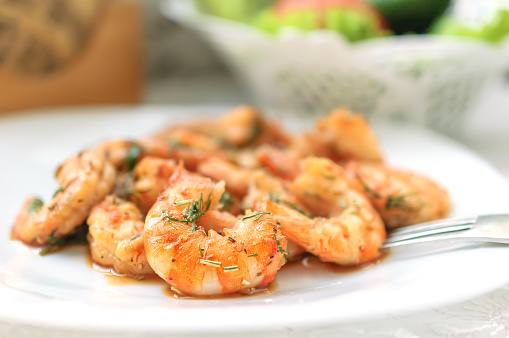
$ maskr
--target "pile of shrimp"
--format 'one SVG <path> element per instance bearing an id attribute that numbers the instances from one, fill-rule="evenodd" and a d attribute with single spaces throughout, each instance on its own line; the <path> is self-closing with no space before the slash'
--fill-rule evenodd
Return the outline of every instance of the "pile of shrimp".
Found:
<path id="1" fill-rule="evenodd" d="M 115 140 L 103 142 L 66 160 L 55 172 L 59 186 L 51 201 L 45 203 L 34 196 L 27 199 L 17 217 L 12 230 L 13 237 L 31 246 L 47 247 L 72 234 L 80 227 L 88 228 L 87 238 L 93 262 L 120 274 L 139 278 L 157 274 L 179 294 L 197 296 L 245 293 L 268 285 L 286 261 L 307 252 L 326 262 L 349 266 L 373 262 L 380 258 L 386 230 L 445 217 L 449 208 L 448 192 L 429 178 L 389 167 L 385 164 L 376 137 L 363 116 L 344 109 L 337 109 L 319 120 L 314 130 L 295 136 L 287 134 L 279 124 L 266 118 L 254 107 L 242 106 L 233 109 L 215 121 L 175 125 L 151 137 L 137 140 Z"/>

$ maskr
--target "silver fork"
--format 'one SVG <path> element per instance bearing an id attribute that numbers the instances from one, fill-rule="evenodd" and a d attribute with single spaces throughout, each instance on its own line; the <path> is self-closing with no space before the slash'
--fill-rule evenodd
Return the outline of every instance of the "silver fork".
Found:
<path id="1" fill-rule="evenodd" d="M 452 218 L 423 223 L 396 229 L 390 232 L 382 248 L 391 248 L 407 246 L 413 246 L 418 244 L 479 242 L 485 242 L 509 244 L 509 214 L 495 214 L 491 215 L 486 215 L 462 218 Z"/>

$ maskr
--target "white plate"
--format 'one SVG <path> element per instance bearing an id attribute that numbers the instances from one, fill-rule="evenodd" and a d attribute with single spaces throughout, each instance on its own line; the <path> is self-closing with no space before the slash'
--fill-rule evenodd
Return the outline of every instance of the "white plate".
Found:
<path id="1" fill-rule="evenodd" d="M 509 269 L 503 268 L 509 260 L 509 247 L 484 246 L 404 259 L 401 255 L 391 255 L 381 264 L 354 273 L 340 274 L 323 269 L 312 269 L 296 264 L 283 269 L 276 277 L 278 287 L 273 293 L 254 297 L 207 300 L 177 300 L 163 295 L 162 286 L 145 284 L 117 286 L 110 285 L 107 278 L 87 266 L 84 248 L 75 248 L 44 257 L 37 256 L 32 250 L 9 241 L 9 231 L 21 203 L 27 195 L 39 194 L 48 199 L 57 186 L 53 179 L 53 169 L 66 157 L 99 141 L 117 136 L 133 138 L 148 134 L 174 121 L 189 118 L 192 112 L 219 111 L 210 107 L 116 107 L 45 111 L 4 116 L 0 118 L 0 266 L 0 322 L 16 327 L 42 327 L 57 331 L 66 330 L 138 334 L 184 333 L 188 334 L 267 331 L 272 330 L 282 332 L 331 325 L 393 313 L 406 313 L 461 301 L 487 292 L 509 282 Z M 478 157 L 459 145 L 441 136 L 419 128 L 406 126 L 375 126 L 389 163 L 415 170 L 431 176 L 449 189 L 453 204 L 452 215 L 470 215 L 480 213 L 509 212 L 509 183 Z"/>

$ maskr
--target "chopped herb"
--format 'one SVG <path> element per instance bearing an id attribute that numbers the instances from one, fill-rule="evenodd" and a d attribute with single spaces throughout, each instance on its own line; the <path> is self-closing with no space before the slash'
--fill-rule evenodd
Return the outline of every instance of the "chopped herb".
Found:
<path id="1" fill-rule="evenodd" d="M 387 199 L 386 208 L 387 209 L 397 208 L 401 209 L 405 209 L 408 207 L 405 203 L 404 198 L 405 200 L 405 195 L 399 195 L 395 197 L 390 197 Z"/>
<path id="2" fill-rule="evenodd" d="M 285 201 L 281 201 L 288 206 L 293 209 L 310 219 L 313 219 L 314 217 L 306 212 L 302 209 L 296 205 L 290 202 Z"/>
<path id="3" fill-rule="evenodd" d="M 33 214 L 37 213 L 41 208 L 43 205 L 43 201 L 39 198 L 34 198 L 30 203 L 27 208 L 28 213 Z"/>
<path id="4" fill-rule="evenodd" d="M 266 214 L 270 215 L 272 213 L 266 212 L 263 212 L 259 213 L 248 216 L 243 217 L 242 220 L 243 221 L 250 218 L 254 218 L 253 222 L 254 221 L 257 221 L 262 216 Z"/>
<path id="5" fill-rule="evenodd" d="M 263 125 L 261 120 L 260 119 L 256 119 L 252 127 L 251 134 L 247 144 L 250 144 L 254 142 L 262 133 L 263 129 Z"/>
<path id="6" fill-rule="evenodd" d="M 278 246 L 278 250 L 277 252 L 279 252 L 284 253 L 289 255 L 290 253 L 286 250 L 283 249 L 278 238 L 276 234 L 274 232 L 274 237 L 276 240 Z"/>
<path id="7" fill-rule="evenodd" d="M 66 198 L 66 203 L 70 202 L 73 198 L 75 196 L 71 195 Z"/>
<path id="8" fill-rule="evenodd" d="M 230 237 L 227 237 L 229 238 L 227 239 L 233 243 L 237 242 L 236 241 L 234 238 Z"/>
<path id="9" fill-rule="evenodd" d="M 189 224 L 191 221 L 193 233 L 197 229 L 196 224 L 201 216 L 206 214 L 210 207 L 211 203 L 211 199 L 212 189 L 209 194 L 207 202 L 203 201 L 203 194 L 200 194 L 200 198 L 196 201 L 190 200 L 186 201 L 190 205 L 183 210 L 182 215 L 186 217 L 185 219 L 180 219 L 169 217 L 163 209 L 162 213 L 163 220 L 168 222 L 176 229 L 172 222 L 177 222 Z"/>
<path id="10" fill-rule="evenodd" d="M 53 197 L 53 198 L 61 192 L 63 192 L 65 189 L 61 187 L 60 187 L 54 192 Z"/>
<path id="11" fill-rule="evenodd" d="M 210 260 L 200 259 L 200 261 L 199 261 L 201 264 L 208 265 L 216 267 L 221 267 L 222 263 L 221 262 L 213 261 Z"/>
<path id="12" fill-rule="evenodd" d="M 140 155 L 142 150 L 141 147 L 136 144 L 137 143 L 132 143 L 132 144 L 126 155 L 126 162 L 128 169 L 128 171 L 132 171 Z"/>
<path id="13" fill-rule="evenodd" d="M 198 244 L 198 248 L 201 256 L 202 258 L 204 256 L 203 251 L 201 248 L 200 244 Z"/>
<path id="14" fill-rule="evenodd" d="M 48 243 L 38 252 L 42 256 L 55 251 L 63 247 L 74 244 L 87 244 L 88 225 L 84 224 L 74 229 L 71 233 L 66 235 L 57 237 L 51 236 L 47 236 Z"/>
<path id="15" fill-rule="evenodd" d="M 364 190 L 373 198 L 382 198 L 382 196 L 378 193 L 375 191 L 364 182 L 356 172 L 356 177 L 361 184 Z"/>
<path id="16" fill-rule="evenodd" d="M 177 201 L 173 204 L 176 206 L 179 206 L 188 204 L 192 202 L 194 200 L 188 199 L 190 200 L 185 200 Z"/>
<path id="17" fill-rule="evenodd" d="M 173 138 L 170 138 L 169 140 L 170 150 L 173 150 L 179 147 L 180 146 L 180 142 L 177 140 Z"/>
<path id="18" fill-rule="evenodd" d="M 272 192 L 269 192 L 268 197 L 270 201 L 277 203 L 279 202 L 279 199 L 277 194 Z"/>
<path id="19" fill-rule="evenodd" d="M 224 267 L 223 270 L 224 272 L 228 272 L 240 270 L 239 269 L 237 265 L 233 266 Z"/>
<path id="20" fill-rule="evenodd" d="M 248 286 L 252 284 L 251 283 L 245 280 L 241 280 L 243 281 L 241 282 L 244 286 Z"/>
<path id="21" fill-rule="evenodd" d="M 141 237 L 141 234 L 138 235 L 133 237 L 129 240 L 133 241 Z"/>
<path id="22" fill-rule="evenodd" d="M 183 295 L 183 293 L 178 289 L 172 286 L 170 287 L 171 291 L 173 291 L 180 295 Z"/>
<path id="23" fill-rule="evenodd" d="M 162 214 L 162 219 L 170 224 L 175 230 L 177 229 L 173 223 L 171 222 L 173 221 L 177 222 L 181 222 L 182 221 L 174 218 L 169 217 L 163 209 Z"/>
<path id="24" fill-rule="evenodd" d="M 255 257 L 259 255 L 255 253 L 256 254 L 251 254 L 246 257 Z"/>
<path id="25" fill-rule="evenodd" d="M 232 198 L 230 194 L 226 191 L 221 195 L 220 202 L 224 208 L 228 211 L 232 210 L 231 209 L 231 205 L 234 203 Z"/>

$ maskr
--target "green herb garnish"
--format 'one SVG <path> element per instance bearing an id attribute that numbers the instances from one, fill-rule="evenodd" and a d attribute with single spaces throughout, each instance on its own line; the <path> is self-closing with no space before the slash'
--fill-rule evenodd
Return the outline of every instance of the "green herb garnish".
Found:
<path id="1" fill-rule="evenodd" d="M 132 143 L 132 145 L 128 151 L 126 157 L 126 162 L 128 169 L 128 171 L 132 171 L 140 155 L 142 150 L 140 146 L 139 147 L 136 143 Z"/>
<path id="2" fill-rule="evenodd" d="M 220 202 L 223 206 L 228 212 L 231 210 L 231 205 L 234 203 L 232 198 L 230 194 L 226 191 L 221 195 Z"/>
<path id="3" fill-rule="evenodd" d="M 306 212 L 302 209 L 296 205 L 290 202 L 284 201 L 281 202 L 285 204 L 287 204 L 286 205 L 300 213 L 310 219 L 313 219 L 314 217 Z"/>
<path id="4" fill-rule="evenodd" d="M 66 235 L 57 237 L 51 236 L 47 236 L 48 243 L 38 252 L 42 256 L 55 251 L 63 247 L 74 244 L 87 244 L 88 225 L 84 224 L 76 228 L 70 233 Z"/>
<path id="5" fill-rule="evenodd" d="M 246 256 L 248 257 L 255 257 L 259 255 L 255 253 L 256 254 L 252 254 Z"/>
<path id="6" fill-rule="evenodd" d="M 240 270 L 239 269 L 237 265 L 233 266 L 224 267 L 223 270 L 224 272 L 228 272 Z"/>
<path id="7" fill-rule="evenodd" d="M 43 205 L 43 201 L 39 198 L 34 198 L 30 203 L 27 208 L 28 213 L 33 214 L 37 213 L 41 208 Z"/>
<path id="8" fill-rule="evenodd" d="M 361 184 L 365 192 L 366 192 L 373 198 L 382 198 L 382 196 L 378 193 L 375 191 L 364 182 L 356 172 L 356 177 Z"/>
<path id="9" fill-rule="evenodd" d="M 247 219 L 254 218 L 253 222 L 254 221 L 257 221 L 262 216 L 266 214 L 271 215 L 271 213 L 267 212 L 262 212 L 248 216 L 243 217 L 242 220 L 243 221 Z"/>
<path id="10" fill-rule="evenodd" d="M 200 259 L 200 263 L 206 265 L 208 265 L 216 267 L 221 267 L 222 263 L 217 261 L 206 260 L 204 259 Z"/>
<path id="11" fill-rule="evenodd" d="M 200 244 L 198 244 L 198 248 L 200 253 L 200 256 L 203 257 L 204 256 L 203 251 L 201 248 Z"/>
<path id="12" fill-rule="evenodd" d="M 53 197 L 53 198 L 61 192 L 63 192 L 65 189 L 61 187 L 59 187 L 54 193 L 52 197 Z"/>
<path id="13" fill-rule="evenodd" d="M 273 234 L 276 240 L 278 247 L 278 251 L 276 252 L 279 252 L 284 253 L 289 255 L 289 252 L 288 251 L 283 249 L 278 238 L 275 233 Z"/>
<path id="14" fill-rule="evenodd" d="M 211 199 L 212 189 L 209 193 L 208 200 L 205 202 L 203 198 L 203 194 L 200 194 L 200 198 L 196 201 L 191 200 L 187 200 L 183 203 L 181 203 L 185 201 L 180 201 L 180 205 L 187 204 L 190 206 L 186 207 L 182 213 L 182 215 L 186 217 L 185 219 L 181 219 L 173 218 L 166 214 L 166 213 L 163 209 L 162 214 L 162 219 L 168 222 L 176 229 L 176 228 L 172 222 L 186 223 L 187 224 L 191 223 L 193 233 L 196 229 L 196 224 L 199 220 L 201 216 L 206 214 L 210 207 L 211 203 Z"/>

